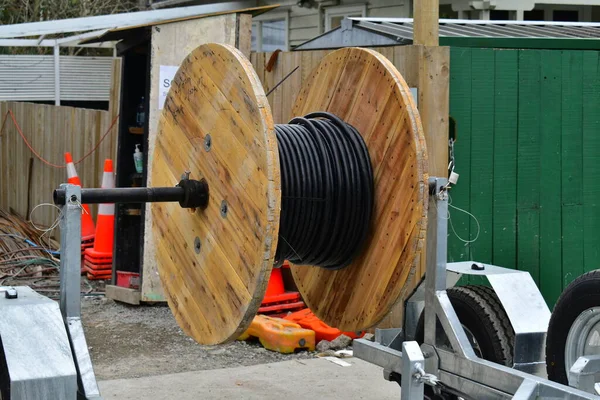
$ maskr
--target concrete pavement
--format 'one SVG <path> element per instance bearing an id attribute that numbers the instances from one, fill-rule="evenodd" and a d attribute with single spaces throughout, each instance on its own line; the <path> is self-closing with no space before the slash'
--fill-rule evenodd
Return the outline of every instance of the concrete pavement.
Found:
<path id="1" fill-rule="evenodd" d="M 99 382 L 101 393 L 104 399 L 167 399 L 190 400 L 206 399 L 215 400 L 229 399 L 266 400 L 369 399 L 388 400 L 401 398 L 399 385 L 384 380 L 381 368 L 355 358 L 343 359 L 353 365 L 349 367 L 342 367 L 324 359 L 295 360 L 237 368 L 198 371 L 130 379 L 119 379 Z"/>

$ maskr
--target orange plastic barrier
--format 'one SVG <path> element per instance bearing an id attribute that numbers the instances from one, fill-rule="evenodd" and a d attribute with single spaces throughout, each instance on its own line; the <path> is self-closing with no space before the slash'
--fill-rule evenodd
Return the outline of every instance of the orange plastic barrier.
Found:
<path id="1" fill-rule="evenodd" d="M 256 315 L 253 320 L 250 327 L 237 340 L 247 340 L 252 337 L 258 338 L 264 348 L 286 354 L 293 353 L 297 350 L 305 349 L 313 352 L 315 348 L 315 331 L 304 329 L 298 324 L 280 318 L 276 318 L 260 315 Z"/>
<path id="2" fill-rule="evenodd" d="M 288 315 L 283 319 L 295 322 L 305 329 L 309 329 L 315 332 L 316 344 L 322 340 L 332 341 L 343 333 L 353 339 L 359 338 L 364 336 L 365 332 L 343 332 L 338 329 L 329 326 L 314 315 L 310 309 L 307 308 Z"/>

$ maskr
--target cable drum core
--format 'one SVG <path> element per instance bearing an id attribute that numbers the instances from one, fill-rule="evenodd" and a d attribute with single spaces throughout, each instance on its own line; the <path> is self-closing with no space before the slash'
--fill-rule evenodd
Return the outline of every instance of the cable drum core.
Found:
<path id="1" fill-rule="evenodd" d="M 368 235 L 374 203 L 374 188 L 372 167 L 367 147 L 360 133 L 352 126 L 331 113 L 317 112 L 291 120 L 288 124 L 274 125 L 279 149 L 281 185 L 281 206 L 279 238 L 274 264 L 279 267 L 285 260 L 302 265 L 312 265 L 331 270 L 343 268 L 349 265 L 360 251 Z"/>

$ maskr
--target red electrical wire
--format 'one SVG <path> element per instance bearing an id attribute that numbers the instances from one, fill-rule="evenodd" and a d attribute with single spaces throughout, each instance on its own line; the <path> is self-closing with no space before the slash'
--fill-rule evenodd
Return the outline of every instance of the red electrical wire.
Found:
<path id="1" fill-rule="evenodd" d="M 5 123 L 9 114 L 19 134 L 29 149 L 39 160 L 48 165 L 55 168 L 66 168 L 66 165 L 60 165 L 54 164 L 44 159 L 31 145 L 26 138 L 17 122 L 12 109 L 9 109 L 6 114 L 3 121 L 2 126 L 0 130 L 0 134 L 3 132 Z M 87 153 L 81 158 L 73 164 L 78 164 L 80 163 L 96 151 L 105 138 L 108 136 L 115 124 L 119 117 L 119 114 L 112 120 L 111 124 L 106 132 L 100 139 L 96 146 Z"/>

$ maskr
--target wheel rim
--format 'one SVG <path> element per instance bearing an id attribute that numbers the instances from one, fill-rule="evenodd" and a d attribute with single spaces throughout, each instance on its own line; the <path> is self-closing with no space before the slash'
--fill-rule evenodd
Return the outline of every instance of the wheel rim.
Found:
<path id="1" fill-rule="evenodd" d="M 568 375 L 569 371 L 578 358 L 585 355 L 600 355 L 600 307 L 593 307 L 584 311 L 576 318 L 569 331 L 565 346 L 565 371 Z"/>
<path id="2" fill-rule="evenodd" d="M 462 325 L 462 326 L 469 341 L 472 347 L 474 352 L 479 358 L 483 358 L 481 348 L 478 342 L 475 337 L 475 336 L 466 326 Z"/>
<path id="3" fill-rule="evenodd" d="M 468 340 L 472 347 L 474 351 L 476 356 L 480 358 L 483 358 L 482 351 L 480 345 L 475 337 L 475 336 L 465 325 L 461 324 L 464 330 Z M 446 337 L 445 337 L 444 341 L 441 345 L 446 347 L 450 350 L 452 350 L 452 347 L 448 338 Z M 438 329 L 442 329 L 441 326 L 438 326 Z"/>

